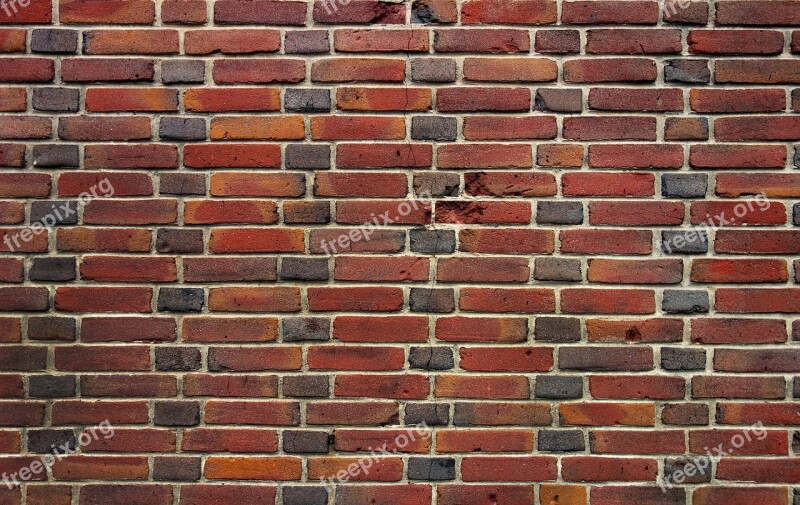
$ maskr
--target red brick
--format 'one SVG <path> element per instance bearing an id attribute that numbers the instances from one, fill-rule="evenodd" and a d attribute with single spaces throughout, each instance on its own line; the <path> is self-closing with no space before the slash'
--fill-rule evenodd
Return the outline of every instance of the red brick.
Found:
<path id="1" fill-rule="evenodd" d="M 495 318 L 481 317 L 469 317 L 456 316 L 452 317 L 444 317 L 436 319 L 436 338 L 443 341 L 460 342 L 511 342 L 518 343 L 526 340 L 528 335 L 528 324 L 526 318 L 512 317 Z"/>
<path id="2" fill-rule="evenodd" d="M 696 454 L 704 454 L 707 447 L 714 447 L 721 443 L 728 445 L 736 434 L 745 438 L 746 443 L 736 451 L 738 455 L 787 455 L 789 450 L 785 430 L 761 430 L 756 434 L 751 432 L 731 429 L 712 429 L 708 430 L 692 430 L 689 434 L 689 451 Z"/>
<path id="3" fill-rule="evenodd" d="M 208 306 L 211 311 L 218 312 L 298 312 L 301 308 L 301 294 L 299 288 L 289 287 L 215 287 L 208 290 Z"/>
<path id="4" fill-rule="evenodd" d="M 599 1 L 568 1 L 562 6 L 561 23 L 582 24 L 657 24 L 659 16 L 659 7 L 656 1 L 616 1 L 603 0 Z"/>
<path id="5" fill-rule="evenodd" d="M 463 133 L 466 140 L 523 140 L 546 139 L 555 139 L 557 135 L 557 127 L 556 118 L 552 116 L 538 117 L 477 116 L 465 116 L 464 121 Z"/>
<path id="6" fill-rule="evenodd" d="M 225 172 L 223 173 L 215 173 L 211 177 L 210 195 L 215 196 L 273 197 L 293 197 L 302 196 L 305 192 L 305 177 L 300 174 L 287 174 L 279 173 L 271 174 Z M 272 206 L 271 202 L 264 202 L 260 205 L 256 205 L 252 208 L 262 208 L 267 211 L 267 207 Z"/>
<path id="7" fill-rule="evenodd" d="M 553 367 L 553 349 L 548 347 L 508 347 L 504 348 L 488 347 L 462 347 L 460 351 L 459 367 L 465 370 L 475 372 L 547 372 Z"/>
<path id="8" fill-rule="evenodd" d="M 47 58 L 22 57 L 18 58 L 4 58 L 4 64 L 0 70 L 0 82 L 38 82 L 43 83 L 50 82 L 54 79 L 55 73 L 54 61 Z"/>
<path id="9" fill-rule="evenodd" d="M 355 472 L 349 475 L 348 480 L 354 482 L 366 481 L 387 482 L 395 482 L 401 480 L 403 472 L 403 461 L 396 457 L 387 457 L 374 461 L 371 467 L 367 470 Z M 347 468 L 354 464 L 357 469 L 360 461 L 355 457 L 318 457 L 309 459 L 308 466 L 309 479 L 335 479 L 337 474 L 341 472 L 348 476 Z"/>
<path id="10" fill-rule="evenodd" d="M 427 453 L 430 449 L 432 438 L 432 432 L 415 427 L 414 429 L 405 430 L 401 429 L 382 429 L 378 430 L 366 429 L 345 429 L 339 428 L 334 431 L 334 446 L 337 451 L 348 452 L 358 452 L 376 450 L 385 445 L 389 451 L 395 450 L 399 453 Z M 407 443 L 401 447 L 401 442 Z"/>
<path id="11" fill-rule="evenodd" d="M 691 325 L 691 338 L 693 342 L 707 344 L 735 344 L 782 343 L 788 340 L 786 326 L 781 320 L 773 319 L 763 319 L 717 318 L 693 319 Z"/>
<path id="12" fill-rule="evenodd" d="M 155 6 L 153 0 L 133 0 L 129 1 L 113 0 L 61 0 L 59 4 L 59 18 L 62 23 L 91 24 L 153 24 L 155 20 Z"/>
<path id="13" fill-rule="evenodd" d="M 563 192 L 564 196 L 652 196 L 654 192 L 655 178 L 653 174 L 643 173 L 630 174 L 593 172 L 595 173 L 566 173 L 562 175 Z"/>
<path id="14" fill-rule="evenodd" d="M 786 62 L 773 60 L 753 59 L 748 60 L 740 59 L 722 59 L 715 62 L 715 83 L 782 84 L 800 83 L 800 62 L 790 60 Z"/>
<path id="15" fill-rule="evenodd" d="M 175 30 L 91 30 L 84 33 L 84 54 L 100 54 L 105 55 L 126 54 L 177 54 L 179 50 L 179 33 Z"/>
<path id="16" fill-rule="evenodd" d="M 255 503 L 262 502 L 267 503 L 274 502 L 277 494 L 277 487 L 269 485 L 247 485 L 199 484 L 181 485 L 181 494 L 180 505 L 202 505 L 211 501 L 234 503 L 246 503 L 250 502 Z"/>
<path id="17" fill-rule="evenodd" d="M 405 357 L 402 348 L 396 347 L 337 346 L 313 346 L 308 351 L 308 367 L 313 370 L 402 370 Z"/>
<path id="18" fill-rule="evenodd" d="M 206 424 L 238 424 L 257 425 L 294 426 L 299 424 L 300 417 L 299 404 L 291 401 L 263 400 L 236 401 L 232 400 L 208 400 L 204 411 Z"/>
<path id="19" fill-rule="evenodd" d="M 211 119 L 211 140 L 302 140 L 305 136 L 305 124 L 302 116 L 275 116 L 271 117 L 249 116 L 236 116 L 220 118 Z"/>
<path id="20" fill-rule="evenodd" d="M 767 168 L 784 168 L 786 161 L 786 152 L 784 146 L 760 145 L 693 145 L 690 150 L 689 164 L 692 168 L 750 168 L 754 169 Z"/>
<path id="21" fill-rule="evenodd" d="M 593 313 L 616 314 L 651 314 L 655 312 L 655 299 L 653 290 L 617 289 L 607 289 L 599 290 L 583 288 L 569 288 L 561 291 L 561 310 L 565 313 L 589 314 Z"/>
<path id="22" fill-rule="evenodd" d="M 532 166 L 533 160 L 530 146 L 522 144 L 490 144 L 491 149 L 487 149 L 487 144 L 455 144 L 439 146 L 437 151 L 438 168 L 444 169 L 465 168 L 528 168 Z"/>
<path id="23" fill-rule="evenodd" d="M 27 45 L 26 36 L 26 31 L 21 29 L 0 29 L 0 52 L 5 53 L 20 53 L 25 51 Z M 10 10 L 9 12 L 14 12 Z"/>
<path id="24" fill-rule="evenodd" d="M 786 97 L 782 90 L 770 89 L 692 89 L 690 93 L 690 104 L 693 111 L 705 113 L 729 113 L 752 112 L 779 112 L 784 110 L 786 106 Z"/>
<path id="25" fill-rule="evenodd" d="M 135 342 L 140 341 L 151 342 L 174 341 L 176 337 L 177 328 L 175 319 L 167 317 L 150 318 L 132 317 L 84 317 L 82 321 L 80 336 L 82 342 Z"/>
<path id="26" fill-rule="evenodd" d="M 715 191 L 718 196 L 725 197 L 737 197 L 747 195 L 763 194 L 768 197 L 794 197 L 800 194 L 800 178 L 793 174 L 769 173 L 717 173 L 716 178 L 716 186 Z"/>
<path id="27" fill-rule="evenodd" d="M 311 80 L 315 82 L 333 83 L 358 82 L 402 82 L 405 77 L 405 62 L 399 59 L 371 58 L 334 58 L 314 61 L 311 68 Z"/>
<path id="28" fill-rule="evenodd" d="M 530 268 L 528 258 L 500 258 L 483 257 L 479 258 L 444 258 L 439 262 L 437 272 L 437 280 L 444 282 L 504 282 L 508 283 L 519 282 L 526 282 L 530 277 Z"/>
<path id="29" fill-rule="evenodd" d="M 683 224 L 685 211 L 683 202 L 633 201 L 604 201 L 600 202 L 589 202 L 589 223 L 593 225 L 634 226 L 674 226 Z"/>
<path id="30" fill-rule="evenodd" d="M 420 316 L 385 316 L 375 317 L 353 316 L 339 316 L 334 320 L 333 329 L 333 338 L 345 342 L 425 342 L 428 338 L 428 318 Z"/>
<path id="31" fill-rule="evenodd" d="M 800 311 L 800 293 L 792 288 L 778 289 L 743 288 L 720 288 L 716 290 L 715 303 L 715 308 L 721 312 L 746 313 L 767 313 L 772 312 L 791 313 Z"/>
<path id="32" fill-rule="evenodd" d="M 463 65 L 463 71 L 464 79 L 468 81 L 522 82 L 548 82 L 557 80 L 558 74 L 558 67 L 555 61 L 543 58 L 520 58 L 505 57 L 501 58 L 465 58 Z"/>
<path id="33" fill-rule="evenodd" d="M 21 112 L 25 111 L 27 106 L 26 99 L 26 88 L 8 87 L 10 88 L 4 88 L 0 90 L 0 111 L 5 112 Z"/>
<path id="34" fill-rule="evenodd" d="M 679 284 L 683 278 L 683 264 L 679 259 L 647 260 L 623 260 L 601 259 L 588 259 L 588 266 L 587 279 L 591 282 L 619 284 Z"/>
<path id="35" fill-rule="evenodd" d="M 685 395 L 685 382 L 683 378 L 674 377 L 617 375 L 594 375 L 589 378 L 589 390 L 593 398 L 600 399 L 659 400 L 669 400 L 682 399 Z M 684 452 L 682 448 L 678 450 L 664 451 L 669 454 Z M 614 452 L 625 454 L 625 450 L 618 449 Z M 594 449 L 593 452 L 603 452 Z M 652 432 L 646 435 L 653 436 Z M 628 445 L 627 450 L 632 449 Z M 641 444 L 631 444 L 637 446 Z"/>
<path id="36" fill-rule="evenodd" d="M 216 84 L 243 84 L 296 83 L 301 82 L 305 77 L 305 61 L 298 59 L 220 59 L 213 62 L 213 79 Z"/>
<path id="37" fill-rule="evenodd" d="M 286 25 L 304 25 L 306 17 L 307 7 L 305 2 L 297 1 L 246 0 L 221 0 L 214 3 L 214 22 L 225 24 L 263 24 Z"/>
<path id="38" fill-rule="evenodd" d="M 187 111 L 195 112 L 274 111 L 281 110 L 280 90 L 276 88 L 226 88 L 216 87 L 214 88 L 197 88 L 185 90 L 183 95 L 184 105 Z"/>
<path id="39" fill-rule="evenodd" d="M 151 245 L 151 232 L 145 229 L 121 228 L 97 228 L 79 227 L 81 228 L 62 229 L 58 230 L 57 241 L 57 249 L 61 251 L 106 252 L 149 252 Z"/>
<path id="40" fill-rule="evenodd" d="M 571 230 L 563 230 L 558 234 L 561 241 L 561 251 L 568 253 L 591 254 L 627 254 L 638 255 L 649 254 L 652 249 L 652 235 L 650 231 L 638 230 L 629 230 L 573 229 Z"/>
<path id="41" fill-rule="evenodd" d="M 361 111 L 423 111 L 430 110 L 432 101 L 432 90 L 424 88 L 415 88 L 349 87 L 337 88 L 336 97 L 336 106 L 338 110 Z"/>
<path id="42" fill-rule="evenodd" d="M 182 335 L 184 340 L 200 342 L 259 342 L 276 341 L 278 334 L 278 320 L 274 318 L 260 317 L 195 317 L 183 319 Z"/>
<path id="43" fill-rule="evenodd" d="M 682 35 L 679 29 L 592 29 L 587 31 L 587 37 L 586 54 L 679 54 L 682 49 Z"/>
<path id="44" fill-rule="evenodd" d="M 363 116 L 331 116 L 327 117 L 321 116 L 311 118 L 311 135 L 314 140 L 399 140 L 404 138 L 406 130 L 404 117 Z"/>
<path id="45" fill-rule="evenodd" d="M 595 110 L 618 111 L 653 112 L 683 111 L 683 90 L 673 88 L 657 89 L 602 88 L 591 88 L 588 99 L 589 107 Z"/>
<path id="46" fill-rule="evenodd" d="M 754 141 L 789 140 L 800 139 L 800 122 L 792 117 L 751 116 L 745 121 L 739 118 L 722 118 L 714 120 L 715 138 L 724 141 Z"/>
<path id="47" fill-rule="evenodd" d="M 401 173 L 387 174 L 361 173 L 317 173 L 315 180 L 314 192 L 316 196 L 331 197 L 352 197 L 379 198 L 404 197 L 408 192 L 408 181 L 406 175 Z"/>
<path id="48" fill-rule="evenodd" d="M 555 313 L 555 295 L 552 289 L 540 288 L 518 289 L 492 288 L 473 288 L 465 287 L 460 290 L 460 309 L 466 311 L 503 313 L 508 312 L 535 313 Z"/>
<path id="49" fill-rule="evenodd" d="M 783 0 L 771 2 L 769 9 L 765 9 L 762 3 L 750 0 L 723 0 L 716 7 L 716 24 L 723 25 L 791 25 L 795 26 L 800 24 L 800 10 L 795 2 Z"/>
<path id="50" fill-rule="evenodd" d="M 432 499 L 432 489 L 430 485 L 410 484 L 394 484 L 396 485 L 343 486 L 337 489 L 337 496 L 341 497 L 343 503 L 356 503 L 360 502 L 367 503 L 373 501 L 377 503 L 384 499 L 389 503 L 400 505 L 413 505 L 421 503 L 429 503 Z"/>
<path id="51" fill-rule="evenodd" d="M 517 111 L 529 111 L 531 104 L 531 95 L 530 90 L 523 88 L 505 88 L 461 87 L 459 88 L 440 88 L 437 92 L 437 109 L 442 112 L 461 112 L 494 111 L 510 112 Z"/>
<path id="52" fill-rule="evenodd" d="M 338 143 L 337 147 L 336 158 L 337 167 L 343 169 L 380 168 L 430 167 L 432 163 L 433 151 L 431 145 L 419 144 L 400 144 L 378 143 L 361 144 L 349 143 Z"/>
<path id="53" fill-rule="evenodd" d="M 564 81 L 573 83 L 616 82 L 655 82 L 657 75 L 656 61 L 642 58 L 628 58 L 624 59 L 614 58 L 606 59 L 580 59 L 565 61 L 563 69 Z"/>
<path id="54" fill-rule="evenodd" d="M 282 44 L 279 30 L 269 29 L 242 29 L 229 31 L 215 30 L 195 30 L 186 32 L 184 38 L 185 53 L 193 55 L 207 55 L 216 53 L 229 54 L 244 54 L 266 52 L 277 52 Z M 217 2 L 217 6 L 222 5 Z"/>
<path id="55" fill-rule="evenodd" d="M 60 138 L 68 140 L 93 141 L 108 141 L 145 140 L 151 138 L 151 127 L 149 118 L 141 117 L 95 116 L 91 117 L 72 117 L 59 119 L 58 132 Z"/>
<path id="56" fill-rule="evenodd" d="M 145 145 L 95 144 L 84 146 L 84 168 L 101 169 L 113 168 L 124 169 L 163 169 L 178 168 L 178 151 L 176 146 L 172 145 L 155 144 Z"/>
<path id="57" fill-rule="evenodd" d="M 399 310 L 403 303 L 403 294 L 399 288 L 381 287 L 329 287 L 315 287 L 308 289 L 308 305 L 310 311 L 346 311 L 387 312 Z"/>
<path id="58" fill-rule="evenodd" d="M 98 401 L 70 400 L 61 400 L 54 403 L 52 407 L 53 426 L 79 424 L 94 425 L 107 420 L 113 424 L 146 424 L 149 418 L 148 405 L 146 400 L 128 401 L 114 401 L 102 400 Z"/>
<path id="59" fill-rule="evenodd" d="M 751 501 L 766 505 L 788 505 L 786 488 L 779 488 L 775 487 L 771 488 L 755 487 L 751 486 L 745 487 L 736 487 L 706 486 L 695 489 L 692 495 L 693 503 L 697 505 L 723 505 L 742 501 L 747 502 Z"/>
<path id="60" fill-rule="evenodd" d="M 177 282 L 177 267 L 174 259 L 170 258 L 147 257 L 97 256 L 84 256 L 80 265 L 81 279 L 86 280 L 108 282 L 140 283 L 157 282 Z"/>
<path id="61" fill-rule="evenodd" d="M 562 136 L 566 139 L 586 141 L 603 140 L 656 140 L 656 119 L 649 117 L 625 116 L 610 117 L 602 116 L 582 116 L 580 117 L 568 117 L 564 119 Z"/>
<path id="62" fill-rule="evenodd" d="M 398 225 L 415 224 L 419 225 L 431 223 L 431 202 L 390 200 L 373 200 L 371 201 L 340 201 L 336 203 L 336 218 L 338 223 L 343 224 L 361 225 L 372 221 L 377 216 L 388 215 L 391 224 Z"/>
<path id="63" fill-rule="evenodd" d="M 591 452 L 599 454 L 637 454 L 641 455 L 654 454 L 683 454 L 686 450 L 683 430 L 666 430 L 655 433 L 651 433 L 643 431 L 623 430 L 591 430 L 590 435 Z"/>
<path id="64" fill-rule="evenodd" d="M 130 346 L 122 347 L 89 345 L 91 346 L 78 346 L 58 347 L 55 353 L 55 369 L 65 371 L 149 371 L 151 366 L 149 347 L 145 346 Z"/>
<path id="65" fill-rule="evenodd" d="M 338 256 L 334 262 L 334 279 L 344 281 L 377 282 L 394 282 L 425 281 L 429 278 L 430 261 L 426 258 L 419 257 L 383 258 L 374 258 L 348 257 Z"/>
<path id="66" fill-rule="evenodd" d="M 388 24 L 405 24 L 407 5 L 378 0 L 357 0 L 347 4 L 347 8 L 341 8 L 344 4 L 332 5 L 321 0 L 315 0 L 313 10 L 313 18 L 315 22 L 323 23 Z"/>
<path id="67" fill-rule="evenodd" d="M 254 429 L 204 428 L 192 428 L 184 431 L 182 439 L 181 449 L 187 451 L 212 452 L 246 453 L 253 452 L 277 452 L 278 446 L 277 430 Z"/>
<path id="68" fill-rule="evenodd" d="M 83 82 L 102 81 L 116 82 L 121 81 L 152 81 L 154 77 L 154 63 L 152 59 L 130 58 L 125 59 L 117 58 L 69 58 L 62 61 L 61 71 L 62 79 L 66 82 L 74 82 L 79 83 Z"/>
<path id="69" fill-rule="evenodd" d="M 387 401 L 351 402 L 341 401 L 333 402 L 317 402 L 309 403 L 307 410 L 307 424 L 312 425 L 335 425 L 358 426 L 384 426 L 388 424 L 397 424 L 399 417 L 398 403 Z"/>
<path id="70" fill-rule="evenodd" d="M 174 376 L 162 375 L 120 375 L 114 376 L 86 375 L 81 378 L 81 394 L 85 397 L 120 397 L 125 398 L 144 397 L 148 398 L 173 397 L 177 395 L 177 380 Z M 97 443 L 91 444 L 88 450 L 102 450 L 118 452 L 163 452 L 175 450 L 175 434 L 165 440 L 156 433 L 131 431 L 128 438 L 124 433 L 115 433 L 119 437 L 109 444 Z"/>
<path id="71" fill-rule="evenodd" d="M 528 452 L 532 451 L 534 438 L 533 429 L 442 429 L 436 432 L 436 444 L 437 452 L 442 453 L 495 452 Z"/>
<path id="72" fill-rule="evenodd" d="M 334 386 L 334 395 L 338 397 L 356 397 L 402 399 L 406 400 L 426 398 L 430 390 L 429 378 L 423 375 L 407 374 L 379 375 L 372 374 L 368 375 L 344 374 L 338 374 L 335 379 Z"/>
<path id="73" fill-rule="evenodd" d="M 164 23 L 189 24 L 201 24 L 206 22 L 207 18 L 207 5 L 205 0 L 164 0 L 162 3 L 161 14 L 161 18 Z"/>
<path id="74" fill-rule="evenodd" d="M 339 52 L 349 53 L 354 52 L 427 52 L 429 48 L 429 38 L 427 30 L 401 30 L 349 29 L 339 29 L 334 32 L 334 49 Z"/>
<path id="75" fill-rule="evenodd" d="M 788 281 L 788 272 L 785 260 L 761 259 L 697 259 L 692 261 L 691 278 L 692 282 L 709 283 L 751 283 L 770 282 L 779 283 Z"/>
<path id="76" fill-rule="evenodd" d="M 524 30 L 510 29 L 457 28 L 438 30 L 434 31 L 434 51 L 444 53 L 465 53 L 469 52 L 484 53 L 527 53 L 530 49 L 530 42 L 528 32 Z"/>
<path id="77" fill-rule="evenodd" d="M 782 32 L 765 30 L 690 30 L 688 37 L 688 47 L 690 53 L 709 54 L 749 54 L 770 55 L 782 53 L 784 45 L 784 38 Z"/>
<path id="78" fill-rule="evenodd" d="M 86 105 L 87 111 L 98 112 L 166 112 L 178 110 L 178 94 L 176 90 L 158 89 L 138 89 L 112 88 L 89 88 L 86 93 Z"/>
<path id="79" fill-rule="evenodd" d="M 189 224 L 233 224 L 237 223 L 250 224 L 276 224 L 278 219 L 277 206 L 274 202 L 263 202 L 247 200 L 229 200 L 223 201 L 203 200 L 186 202 L 184 208 L 184 223 Z"/>
<path id="80" fill-rule="evenodd" d="M 5 14 L 3 18 L 0 18 L 0 24 L 8 23 L 21 24 L 50 24 L 52 21 L 52 0 L 40 0 L 42 1 L 32 2 L 23 8 L 20 3 L 15 10 L 9 7 L 9 12 Z"/>
<path id="81" fill-rule="evenodd" d="M 271 144 L 231 144 L 217 145 L 203 144 L 201 145 L 187 145 L 184 150 L 184 162 L 187 167 L 194 168 L 279 168 L 281 161 L 281 150 L 279 145 Z"/>
<path id="82" fill-rule="evenodd" d="M 463 481 L 475 481 L 538 482 L 556 480 L 558 471 L 555 457 L 549 456 L 518 456 L 506 457 L 482 456 L 478 457 L 468 456 L 463 459 L 461 468 Z"/>
<path id="83" fill-rule="evenodd" d="M 554 24 L 557 20 L 557 6 L 555 0 L 515 0 L 511 2 L 504 2 L 500 0 L 469 0 L 461 6 L 462 24 L 510 24 L 533 25 Z"/>

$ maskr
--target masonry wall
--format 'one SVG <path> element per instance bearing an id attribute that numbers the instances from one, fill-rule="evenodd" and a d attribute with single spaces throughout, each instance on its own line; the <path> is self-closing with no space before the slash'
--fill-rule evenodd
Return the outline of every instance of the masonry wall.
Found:
<path id="1" fill-rule="evenodd" d="M 794 142 L 800 139 L 800 1 L 460 0 L 313 2 L 290 0 L 3 0 L 0 4 L 0 472 L 0 505 L 587 505 L 787 505 L 800 502 L 796 428 L 800 423 L 799 271 L 800 178 Z"/>

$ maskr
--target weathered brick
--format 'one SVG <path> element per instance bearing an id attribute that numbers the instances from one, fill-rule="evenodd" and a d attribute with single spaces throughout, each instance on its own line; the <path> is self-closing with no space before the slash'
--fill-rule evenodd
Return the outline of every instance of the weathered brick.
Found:
<path id="1" fill-rule="evenodd" d="M 537 448 L 541 452 L 581 452 L 585 450 L 585 445 L 583 433 L 577 430 L 540 430 Z"/>
<path id="2" fill-rule="evenodd" d="M 408 478 L 411 480 L 434 481 L 447 481 L 455 479 L 455 459 L 451 458 L 427 458 L 411 457 L 408 462 Z"/>
<path id="3" fill-rule="evenodd" d="M 453 353 L 451 349 L 442 347 L 412 347 L 409 353 L 409 363 L 412 368 L 426 370 L 447 370 L 453 368 L 454 364 Z"/>
<path id="4" fill-rule="evenodd" d="M 455 141 L 457 136 L 458 131 L 457 120 L 453 117 L 438 117 L 416 116 L 412 118 L 411 129 L 411 138 L 418 140 Z"/>
<path id="5" fill-rule="evenodd" d="M 31 36 L 31 49 L 34 52 L 51 53 L 76 53 L 78 46 L 78 32 L 73 30 L 49 29 L 37 29 L 32 31 Z"/>
<path id="6" fill-rule="evenodd" d="M 330 339 L 330 320 L 326 318 L 288 318 L 283 320 L 283 340 L 286 342 L 302 341 L 304 340 L 321 341 Z"/>

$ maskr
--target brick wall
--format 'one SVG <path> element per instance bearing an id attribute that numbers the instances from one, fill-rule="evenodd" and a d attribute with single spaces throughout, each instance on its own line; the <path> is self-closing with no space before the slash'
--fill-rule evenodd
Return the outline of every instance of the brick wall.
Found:
<path id="1" fill-rule="evenodd" d="M 800 424 L 800 325 L 793 318 L 800 310 L 800 206 L 800 159 L 793 144 L 800 137 L 800 1 L 504 0 L 329 1 L 271 0 L 3 0 L 0 4 L 0 450 L 0 505 L 425 505 L 799 504 L 792 487 L 800 482 L 795 428 Z"/>

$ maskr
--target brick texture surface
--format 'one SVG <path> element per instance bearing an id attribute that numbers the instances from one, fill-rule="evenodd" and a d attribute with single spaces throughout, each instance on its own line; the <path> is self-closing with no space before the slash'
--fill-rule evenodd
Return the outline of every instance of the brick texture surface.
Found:
<path id="1" fill-rule="evenodd" d="M 0 505 L 703 505 L 800 504 L 800 286 L 800 0 L 0 0 L 0 480 Z M 103 422 L 112 423 L 114 436 L 96 436 Z"/>

